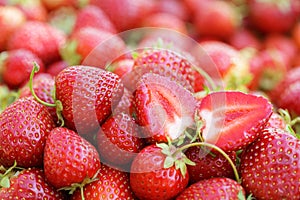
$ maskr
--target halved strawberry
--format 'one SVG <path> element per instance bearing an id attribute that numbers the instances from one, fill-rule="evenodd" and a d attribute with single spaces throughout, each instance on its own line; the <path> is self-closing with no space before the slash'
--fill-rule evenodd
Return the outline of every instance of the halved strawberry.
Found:
<path id="1" fill-rule="evenodd" d="M 272 113 L 272 107 L 268 100 L 262 97 L 260 97 L 235 91 L 222 91 L 212 93 L 203 98 L 199 107 L 198 113 L 204 124 L 202 131 L 202 136 L 205 142 L 211 143 L 217 145 L 225 151 L 235 151 L 243 148 L 255 140 L 258 136 L 260 131 L 266 124 Z"/>
<path id="2" fill-rule="evenodd" d="M 172 141 L 182 136 L 187 127 L 191 127 L 194 123 L 194 113 L 197 102 L 191 93 L 175 82 L 166 77 L 161 76 L 149 73 L 143 76 L 138 84 L 135 93 L 135 99 L 134 103 L 137 115 L 138 123 L 144 127 L 144 131 L 150 142 L 166 142 L 168 136 Z"/>

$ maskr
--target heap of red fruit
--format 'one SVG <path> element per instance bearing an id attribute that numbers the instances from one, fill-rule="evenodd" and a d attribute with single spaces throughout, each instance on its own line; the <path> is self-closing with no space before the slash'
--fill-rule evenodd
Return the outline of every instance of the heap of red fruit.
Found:
<path id="1" fill-rule="evenodd" d="M 180 200 L 195 199 L 212 200 L 225 199 L 300 200 L 300 190 L 300 105 L 300 0 L 164 0 L 92 0 L 88 1 L 74 0 L 0 0 L 0 200 L 15 199 L 38 200 L 85 200 L 113 199 L 130 200 Z"/>

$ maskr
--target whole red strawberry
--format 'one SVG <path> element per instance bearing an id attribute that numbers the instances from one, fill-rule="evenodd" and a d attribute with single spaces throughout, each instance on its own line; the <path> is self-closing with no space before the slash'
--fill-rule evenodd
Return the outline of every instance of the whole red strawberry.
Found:
<path id="1" fill-rule="evenodd" d="M 97 140 L 98 148 L 101 158 L 110 163 L 120 165 L 131 163 L 134 157 L 141 151 L 144 146 L 144 142 L 142 137 L 140 133 L 139 126 L 135 122 L 133 118 L 127 114 L 123 113 L 119 113 L 112 116 L 105 121 L 97 135 Z"/>
<path id="2" fill-rule="evenodd" d="M 228 2 L 219 0 L 212 0 L 210 1 L 203 1 L 195 3 L 194 8 L 195 13 L 194 14 L 193 21 L 196 29 L 200 36 L 210 36 L 222 39 L 226 39 L 230 37 L 236 30 L 240 24 L 240 19 L 239 14 L 235 8 L 234 5 Z M 214 19 L 214 23 L 211 22 L 212 17 Z"/>
<path id="3" fill-rule="evenodd" d="M 187 89 L 193 92 L 195 91 L 199 91 L 203 88 L 196 88 L 196 82 L 199 81 L 201 82 L 203 80 L 196 80 L 197 76 L 195 75 L 198 73 L 193 67 L 192 63 L 185 57 L 180 55 L 173 51 L 165 49 L 157 49 L 148 49 L 142 52 L 138 52 L 137 56 L 134 60 L 134 64 L 133 68 L 130 73 L 125 74 L 123 81 L 127 88 L 134 90 L 138 81 L 144 74 L 149 73 L 157 74 L 168 78 L 180 84 Z"/>
<path id="4" fill-rule="evenodd" d="M 134 96 L 134 104 L 138 124 L 142 126 L 144 134 L 148 141 L 152 143 L 161 142 L 167 142 L 167 138 L 175 140 L 184 135 L 184 131 L 189 127 L 192 127 L 194 123 L 194 113 L 196 109 L 197 102 L 191 93 L 180 85 L 166 77 L 160 76 L 156 74 L 148 73 L 143 76 L 137 86 Z"/>
<path id="5" fill-rule="evenodd" d="M 36 62 L 40 67 L 40 71 L 38 72 L 44 72 L 45 68 L 43 63 L 39 57 L 30 51 L 25 49 L 19 49 L 15 50 L 9 51 L 3 53 L 4 56 L 2 62 L 2 73 L 3 80 L 11 89 L 16 89 L 24 85 L 29 80 L 30 74 L 33 68 L 33 62 Z"/>
<path id="6" fill-rule="evenodd" d="M 74 183 L 81 183 L 87 178 L 92 178 L 96 174 L 100 167 L 100 159 L 97 151 L 94 146 L 87 141 L 81 137 L 75 132 L 66 128 L 59 127 L 52 130 L 47 139 L 45 147 L 44 156 L 44 169 L 46 178 L 48 182 L 57 188 L 70 187 Z"/>
<path id="7" fill-rule="evenodd" d="M 300 108 L 298 105 L 299 100 L 300 84 L 300 66 L 292 69 L 288 71 L 288 72 L 281 82 L 270 92 L 270 97 L 272 101 L 276 106 L 280 108 L 287 109 L 291 114 L 296 115 L 300 115 Z"/>
<path id="8" fill-rule="evenodd" d="M 107 166 L 102 164 L 99 173 L 97 177 L 99 179 L 85 186 L 83 196 L 84 194 L 85 199 L 92 200 L 100 200 L 115 199 L 119 199 L 130 200 L 135 199 L 129 183 L 129 174 Z M 72 195 L 71 200 L 81 200 L 82 198 L 79 190 L 78 190 Z"/>
<path id="9" fill-rule="evenodd" d="M 120 36 L 114 34 L 103 29 L 99 29 L 92 27 L 88 26 L 77 30 L 73 32 L 68 41 L 66 45 L 62 48 L 61 54 L 64 60 L 68 62 L 69 65 L 76 65 L 80 64 L 92 66 L 97 67 L 104 69 L 106 66 L 108 64 L 117 58 L 125 52 L 126 46 L 124 42 Z"/>
<path id="10" fill-rule="evenodd" d="M 187 168 L 189 173 L 190 179 L 190 183 L 194 183 L 204 179 L 207 179 L 215 177 L 224 177 L 233 178 L 234 174 L 231 166 L 225 157 L 219 153 L 215 151 L 210 151 L 207 149 L 199 147 L 193 147 L 188 149 L 185 153 L 185 154 L 189 159 L 195 163 L 195 165 L 187 165 Z M 236 154 L 235 152 L 231 152 L 230 151 L 229 156 L 234 163 L 236 160 Z"/>
<path id="11" fill-rule="evenodd" d="M 112 106 L 119 101 L 123 93 L 123 87 L 118 76 L 110 72 L 98 68 L 86 66 L 70 66 L 62 71 L 57 75 L 55 80 L 56 92 L 56 98 L 61 101 L 63 107 L 62 114 L 65 120 L 65 122 L 68 128 L 75 130 L 80 134 L 85 134 L 92 131 L 97 130 L 107 117 L 109 117 L 112 111 Z"/>
<path id="12" fill-rule="evenodd" d="M 58 191 L 45 180 L 45 176 L 43 170 L 35 168 L 29 168 L 23 170 L 19 173 L 14 176 L 10 179 L 10 186 L 7 188 L 4 187 L 0 189 L 0 200 L 11 199 L 16 199 L 37 200 L 42 200 L 46 199 L 51 200 L 62 200 L 66 199 L 62 193 Z"/>
<path id="13" fill-rule="evenodd" d="M 17 30 L 25 23 L 26 19 L 25 15 L 17 8 L 12 6 L 6 6 L 1 6 L 0 9 L 0 25 L 1 29 L 0 34 L 0 51 L 2 51 L 7 49 L 7 43 L 12 34 Z"/>
<path id="14" fill-rule="evenodd" d="M 152 200 L 158 200 L 156 199 L 164 200 L 171 199 L 177 196 L 180 192 L 184 190 L 188 183 L 189 179 L 188 173 L 182 174 L 182 172 L 174 166 L 167 168 L 164 167 L 164 163 L 166 156 L 161 152 L 162 150 L 161 148 L 155 145 L 151 145 L 144 148 L 135 158 L 133 162 L 131 167 L 130 178 L 130 184 L 132 189 L 134 193 L 139 199 Z"/>
<path id="15" fill-rule="evenodd" d="M 300 199 L 300 163 L 299 159 L 300 155 L 300 143 L 299 139 L 280 129 L 274 129 L 270 128 L 262 131 L 258 139 L 245 149 L 241 156 L 241 163 L 239 171 L 240 171 L 243 186 L 248 193 L 252 193 L 255 198 L 260 199 Z"/>
<path id="16" fill-rule="evenodd" d="M 43 156 L 46 139 L 51 131 L 55 126 L 52 118 L 46 107 L 38 103 L 32 98 L 20 98 L 4 110 L 0 115 L 0 165 L 11 166 L 16 161 L 19 167 L 29 167 L 42 166 L 43 162 Z"/>
<path id="17" fill-rule="evenodd" d="M 234 180 L 227 178 L 210 178 L 212 179 L 208 179 L 197 182 L 190 186 L 181 193 L 176 199 L 176 200 L 197 199 L 212 199 L 216 200 L 227 199 L 246 199 L 245 196 L 245 192 L 242 186 Z"/>
<path id="18" fill-rule="evenodd" d="M 254 141 L 258 136 L 263 128 L 264 128 L 272 113 L 272 107 L 268 100 L 262 97 L 257 96 L 236 91 L 223 91 L 219 92 L 214 92 L 203 98 L 200 104 L 198 112 L 201 120 L 203 121 L 202 136 L 205 142 L 211 143 L 228 152 L 242 149 Z"/>
<path id="19" fill-rule="evenodd" d="M 10 50 L 23 48 L 31 51 L 37 55 L 45 64 L 49 64 L 60 59 L 59 50 L 65 42 L 66 39 L 64 33 L 57 29 L 44 22 L 32 21 L 28 21 L 22 26 L 13 34 L 8 42 L 8 49 Z"/>
<path id="20" fill-rule="evenodd" d="M 216 77 L 216 74 L 218 74 L 222 80 L 226 89 L 234 90 L 245 87 L 251 79 L 251 77 L 249 74 L 248 64 L 243 57 L 239 51 L 232 46 L 224 42 L 213 40 L 206 41 L 200 42 L 201 49 L 206 53 L 198 54 L 199 65 L 207 71 L 211 77 Z M 215 69 L 209 69 L 213 67 Z"/>
<path id="21" fill-rule="evenodd" d="M 274 0 L 269 1 L 253 0 L 247 0 L 247 5 L 249 13 L 248 14 L 248 18 L 251 24 L 257 29 L 266 33 L 270 33 L 274 32 L 281 33 L 289 31 L 297 21 L 299 17 L 300 13 L 300 4 L 298 0 L 287 0 L 282 2 Z"/>
<path id="22" fill-rule="evenodd" d="M 91 0 L 90 3 L 97 6 L 103 10 L 108 16 L 114 24 L 119 32 L 127 30 L 138 27 L 143 19 L 147 16 L 154 10 L 155 6 L 155 1 L 151 0 L 146 1 L 142 0 L 137 0 L 133 3 L 132 1 L 128 0 L 118 1 L 120 0 Z"/>
<path id="23" fill-rule="evenodd" d="M 147 27 L 148 27 L 167 28 L 172 30 L 177 31 L 183 34 L 187 34 L 188 32 L 186 25 L 184 21 L 171 14 L 165 13 L 155 13 L 150 15 L 142 21 L 142 26 Z"/>
<path id="24" fill-rule="evenodd" d="M 27 20 L 38 21 L 47 21 L 47 15 L 48 13 L 45 7 L 41 2 L 42 1 L 31 0 L 29 1 L 9 1 L 10 5 L 13 5 L 20 9 L 25 15 L 27 19 Z"/>
<path id="25" fill-rule="evenodd" d="M 93 5 L 88 5 L 80 10 L 77 15 L 77 17 L 74 25 L 74 29 L 75 31 L 80 29 L 84 27 L 91 27 L 107 31 L 112 33 L 116 33 L 116 29 L 113 24 L 108 17 L 100 8 Z"/>

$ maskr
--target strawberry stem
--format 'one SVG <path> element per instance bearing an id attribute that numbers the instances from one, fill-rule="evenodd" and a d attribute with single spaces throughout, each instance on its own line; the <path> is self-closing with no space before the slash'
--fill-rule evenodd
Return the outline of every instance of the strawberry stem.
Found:
<path id="1" fill-rule="evenodd" d="M 45 106 L 50 107 L 55 107 L 56 109 L 56 113 L 60 122 L 61 126 L 64 126 L 64 121 L 62 115 L 63 106 L 61 101 L 57 100 L 56 99 L 54 94 L 54 104 L 46 102 L 40 99 L 36 94 L 33 88 L 33 82 L 34 74 L 39 71 L 39 66 L 35 61 L 33 64 L 33 68 L 30 75 L 29 85 L 30 91 L 32 95 L 35 99 L 38 102 Z"/>
<path id="2" fill-rule="evenodd" d="M 215 145 L 209 143 L 203 142 L 197 142 L 195 143 L 191 143 L 179 148 L 176 152 L 183 152 L 184 150 L 194 146 L 207 147 L 216 150 L 218 152 L 223 156 L 224 156 L 231 166 L 233 170 L 236 180 L 239 183 L 241 183 L 241 178 L 240 180 L 239 175 L 236 167 L 234 163 L 228 155 L 220 148 Z"/>

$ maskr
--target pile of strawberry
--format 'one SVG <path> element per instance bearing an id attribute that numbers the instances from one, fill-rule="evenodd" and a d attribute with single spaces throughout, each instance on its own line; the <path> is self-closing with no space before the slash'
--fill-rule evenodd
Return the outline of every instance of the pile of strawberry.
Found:
<path id="1" fill-rule="evenodd" d="M 82 199 L 91 200 L 106 199 L 175 200 L 194 199 L 277 199 L 300 200 L 300 129 L 298 125 L 300 112 L 300 0 L 96 0 L 0 0 L 0 200 L 15 199 L 37 200 L 41 199 Z"/>

